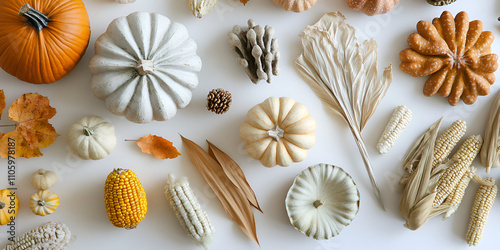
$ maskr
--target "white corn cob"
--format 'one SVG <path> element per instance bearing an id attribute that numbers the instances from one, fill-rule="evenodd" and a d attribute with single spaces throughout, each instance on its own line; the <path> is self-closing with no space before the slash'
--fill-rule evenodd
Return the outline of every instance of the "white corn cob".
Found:
<path id="1" fill-rule="evenodd" d="M 12 250 L 35 249 L 63 249 L 68 246 L 72 239 L 71 233 L 67 227 L 67 226 L 62 223 L 54 222 L 49 222 L 39 227 L 34 229 L 33 229 L 22 235 L 16 238 L 14 242 L 10 243 L 6 246 L 5 250 Z"/>
<path id="2" fill-rule="evenodd" d="M 406 127 L 410 121 L 412 116 L 412 113 L 406 106 L 402 105 L 396 108 L 393 113 L 388 123 L 385 128 L 383 133 L 376 146 L 377 149 L 380 154 L 386 154 L 394 144 L 402 132 Z"/>
<path id="3" fill-rule="evenodd" d="M 466 240 L 469 246 L 474 246 L 478 245 L 483 233 L 484 229 L 488 216 L 490 210 L 494 202 L 496 195 L 497 191 L 497 187 L 494 183 L 494 181 L 490 176 L 484 179 L 492 185 L 481 185 L 479 189 L 476 194 L 473 206 L 466 236 Z"/>
<path id="4" fill-rule="evenodd" d="M 466 131 L 466 125 L 465 121 L 461 120 L 457 120 L 440 135 L 436 140 L 434 150 L 433 164 L 432 167 L 435 168 L 444 161 L 458 142 L 462 138 Z"/>
<path id="5" fill-rule="evenodd" d="M 469 168 L 469 167 L 481 148 L 482 143 L 482 139 L 480 135 L 476 136 L 472 135 L 464 142 L 450 160 L 452 163 L 452 165 L 444 171 L 443 175 L 439 178 L 436 189 L 437 191 L 433 204 L 434 207 L 439 207 L 447 197 L 454 192 L 455 188 Z"/>
<path id="6" fill-rule="evenodd" d="M 444 215 L 443 214 L 443 219 L 447 219 L 448 218 L 455 213 L 459 206 L 462 200 L 465 193 L 465 191 L 469 184 L 471 179 L 474 175 L 476 169 L 472 166 L 462 177 L 461 179 L 455 188 L 454 192 L 449 196 L 448 197 L 445 202 L 449 205 L 448 209 Z"/>
<path id="7" fill-rule="evenodd" d="M 187 233 L 190 235 L 197 245 L 202 245 L 205 249 L 209 249 L 209 245 L 213 237 L 215 231 L 209 220 L 207 214 L 203 211 L 192 190 L 186 177 L 182 177 L 177 180 L 172 174 L 168 174 L 168 182 L 164 189 L 164 193 L 168 200 L 171 207 L 174 211 L 179 221 Z"/>

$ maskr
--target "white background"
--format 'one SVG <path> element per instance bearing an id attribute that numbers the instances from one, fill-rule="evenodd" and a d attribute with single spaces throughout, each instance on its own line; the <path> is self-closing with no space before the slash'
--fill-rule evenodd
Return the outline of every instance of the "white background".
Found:
<path id="1" fill-rule="evenodd" d="M 179 133 L 206 148 L 205 139 L 209 140 L 231 156 L 239 163 L 256 193 L 264 213 L 255 212 L 257 231 L 262 249 L 415 249 L 469 249 L 464 239 L 474 195 L 479 185 L 472 182 L 457 213 L 445 222 L 436 217 L 416 232 L 403 227 L 404 221 L 398 210 L 401 194 L 396 191 L 396 184 L 401 174 L 401 161 L 408 148 L 418 136 L 440 117 L 444 116 L 443 129 L 457 119 L 464 119 L 468 124 L 467 135 L 483 133 L 489 110 L 498 89 L 498 83 L 493 85 L 490 96 L 480 97 L 472 107 L 461 103 L 455 107 L 449 106 L 445 97 L 423 97 L 422 89 L 425 78 L 413 78 L 399 70 L 399 52 L 407 47 L 406 40 L 419 20 L 430 21 L 447 9 L 455 14 L 463 10 L 468 11 L 471 20 L 478 19 L 484 21 L 484 28 L 498 35 L 500 2 L 493 0 L 460 0 L 446 7 L 434 7 L 421 0 L 404 0 L 389 14 L 371 17 L 348 8 L 344 0 L 321 0 L 311 9 L 302 13 L 285 12 L 270 0 L 252 0 L 245 6 L 234 0 L 219 0 L 215 10 L 200 20 L 192 16 L 186 0 L 141 0 L 129 5 L 120 5 L 111 0 L 84 0 L 90 17 L 92 33 L 88 49 L 78 66 L 62 80 L 49 85 L 28 85 L 0 70 L 0 88 L 5 90 L 8 106 L 23 93 L 37 92 L 50 98 L 52 106 L 57 109 L 57 115 L 50 121 L 60 135 L 53 145 L 43 150 L 44 157 L 17 160 L 16 186 L 21 205 L 16 223 L 17 235 L 51 220 L 64 222 L 78 238 L 70 249 L 197 249 L 182 229 L 162 193 L 168 173 L 188 176 L 194 190 L 217 230 L 212 249 L 259 249 L 258 245 L 245 236 L 224 212 L 220 204 L 189 160 L 180 138 Z M 192 103 L 169 121 L 135 124 L 112 114 L 105 107 L 104 102 L 94 97 L 89 87 L 91 76 L 87 65 L 94 54 L 94 42 L 114 18 L 127 15 L 135 11 L 157 12 L 187 26 L 190 36 L 198 43 L 198 52 L 203 62 L 199 86 L 194 90 Z M 357 29 L 359 39 L 374 38 L 379 45 L 379 70 L 392 63 L 394 71 L 394 80 L 385 98 L 363 132 L 387 211 L 382 211 L 374 196 L 360 155 L 348 128 L 340 118 L 327 113 L 319 100 L 298 75 L 294 67 L 294 61 L 302 50 L 298 36 L 307 25 L 316 23 L 325 12 L 340 11 L 347 17 L 347 22 Z M 317 241 L 304 236 L 290 225 L 285 209 L 284 199 L 294 177 L 306 167 L 322 162 L 341 166 L 352 175 L 361 193 L 361 205 L 357 218 L 338 236 L 326 241 Z M 278 167 L 267 169 L 248 156 L 238 134 L 239 127 L 244 121 L 247 110 L 271 96 L 287 96 L 305 104 L 317 122 L 317 144 L 310 150 L 306 160 L 286 168 Z M 281 72 L 270 85 L 264 82 L 254 85 L 235 61 L 235 55 L 228 44 L 227 35 L 234 25 L 246 26 L 248 18 L 253 18 L 259 25 L 272 25 L 279 42 L 281 57 Z M 103 185 L 107 175 L 116 167 L 132 169 L 140 178 L 148 197 L 148 214 L 135 230 L 116 229 L 107 219 L 103 199 Z M 116 149 L 111 155 L 101 161 L 81 161 L 68 151 L 66 139 L 67 127 L 85 115 L 100 115 L 116 126 L 118 142 Z M 28 205 L 30 195 L 36 191 L 29 182 L 31 174 L 39 168 L 56 171 L 60 180 L 51 190 L 59 194 L 61 205 L 54 214 L 44 217 L 33 215 Z M 396 144 L 388 154 L 381 156 L 375 151 L 375 146 L 394 108 L 403 104 L 413 110 L 413 119 Z M 135 144 L 123 139 L 136 139 L 150 133 L 170 139 L 183 155 L 173 160 L 161 160 L 142 153 Z M 233 105 L 227 114 L 219 115 L 206 111 L 205 105 L 207 92 L 219 86 L 233 93 Z M 500 206 L 496 203 L 491 212 L 482 241 L 477 249 L 492 249 L 498 245 Z M 7 188 L 7 161 L 2 159 L 0 165 L 0 187 Z M 0 227 L 0 244 L 6 244 L 6 227 Z M 485 172 L 477 159 L 474 164 L 484 178 Z M 5 111 L 0 124 L 11 124 Z M 494 52 L 499 53 L 500 44 L 497 39 L 493 45 Z M 500 170 L 493 168 L 491 176 L 500 178 Z"/>

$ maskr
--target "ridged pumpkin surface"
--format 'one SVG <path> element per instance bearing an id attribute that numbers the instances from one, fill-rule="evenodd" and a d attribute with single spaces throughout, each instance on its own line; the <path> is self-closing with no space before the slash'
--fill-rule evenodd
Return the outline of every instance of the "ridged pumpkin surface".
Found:
<path id="1" fill-rule="evenodd" d="M 36 84 L 46 84 L 54 82 L 62 78 L 74 68 L 83 55 L 87 47 L 90 36 L 90 22 L 82 0 L 4 0 L 0 2 L 0 67 L 10 74 L 23 81 Z M 18 14 L 22 6 L 27 3 L 51 19 L 47 26 L 39 31 L 28 23 L 27 18 Z"/>
<path id="2" fill-rule="evenodd" d="M 4 189 L 0 190 L 0 225 L 5 225 L 12 221 L 11 218 L 16 217 L 18 211 L 19 203 L 17 196 L 11 190 L 7 189 Z"/>

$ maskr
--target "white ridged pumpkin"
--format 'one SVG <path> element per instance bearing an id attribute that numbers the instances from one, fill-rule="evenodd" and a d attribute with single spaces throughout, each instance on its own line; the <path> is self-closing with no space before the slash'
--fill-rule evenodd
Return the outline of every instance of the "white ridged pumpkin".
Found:
<path id="1" fill-rule="evenodd" d="M 400 0 L 346 0 L 349 7 L 355 10 L 361 11 L 362 12 L 367 15 L 371 16 L 379 14 L 383 14 L 389 12 L 395 5 L 399 3 Z"/>
<path id="2" fill-rule="evenodd" d="M 108 109 L 115 114 L 124 116 L 129 120 L 136 123 L 147 123 L 153 120 L 163 121 L 172 118 L 176 113 L 178 109 L 186 107 L 192 99 L 192 90 L 198 85 L 198 78 L 197 74 L 201 69 L 201 59 L 196 53 L 197 45 L 188 35 L 187 29 L 184 25 L 171 21 L 166 17 L 156 13 L 136 12 L 124 17 L 120 17 L 111 22 L 106 32 L 99 37 L 95 44 L 95 54 L 90 63 L 90 70 L 93 76 L 91 86 L 93 92 L 95 96 L 105 101 Z"/>
<path id="3" fill-rule="evenodd" d="M 87 116 L 82 118 L 70 127 L 67 136 L 68 143 L 72 152 L 84 160 L 100 160 L 112 153 L 116 146 L 116 138 L 114 126 L 112 125 L 102 118 L 98 116 Z"/>
<path id="4" fill-rule="evenodd" d="M 327 164 L 317 164 L 306 169 L 296 176 L 293 183 L 286 196 L 286 209 L 291 223 L 295 228 L 309 237 L 319 240 L 324 239 L 328 239 L 337 235 L 355 218 L 359 209 L 359 191 L 351 176 L 339 167 Z"/>
<path id="5" fill-rule="evenodd" d="M 315 136 L 316 122 L 314 118 L 310 116 L 305 106 L 287 97 L 270 97 L 262 103 L 258 104 L 248 111 L 246 122 L 241 125 L 239 133 L 241 138 L 246 144 L 248 154 L 253 158 L 259 160 L 265 167 L 272 167 L 277 165 L 284 166 L 289 166 L 294 162 L 298 162 L 302 161 L 306 158 L 308 149 L 312 148 L 316 140 Z"/>

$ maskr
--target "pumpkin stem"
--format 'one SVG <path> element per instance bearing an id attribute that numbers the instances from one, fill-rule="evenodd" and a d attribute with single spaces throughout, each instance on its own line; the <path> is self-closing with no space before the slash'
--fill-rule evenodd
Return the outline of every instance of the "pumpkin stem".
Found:
<path id="1" fill-rule="evenodd" d="M 45 201 L 41 200 L 38 200 L 37 204 L 39 205 L 37 206 L 45 206 L 46 205 Z"/>
<path id="2" fill-rule="evenodd" d="M 142 76 L 146 75 L 147 74 L 153 73 L 154 69 L 154 66 L 153 61 L 149 60 L 140 60 L 135 67 L 138 73 Z"/>
<path id="3" fill-rule="evenodd" d="M 320 207 L 321 206 L 325 203 L 323 200 L 316 200 L 313 204 L 315 207 L 316 208 Z"/>
<path id="4" fill-rule="evenodd" d="M 94 133 L 93 129 L 87 126 L 84 126 L 83 131 L 84 135 L 86 136 L 90 136 L 94 134 Z"/>
<path id="5" fill-rule="evenodd" d="M 1 209 L 5 208 L 6 204 L 4 202 L 0 202 L 0 209 Z"/>
<path id="6" fill-rule="evenodd" d="M 29 4 L 24 4 L 20 9 L 18 15 L 27 18 L 28 24 L 39 32 L 44 28 L 48 26 L 48 22 L 52 21 L 51 20 L 51 19 L 47 17 L 47 16 L 35 9 Z"/>
<path id="7" fill-rule="evenodd" d="M 284 137 L 285 130 L 281 129 L 277 124 L 274 128 L 267 131 L 268 136 L 269 136 L 278 141 Z"/>

